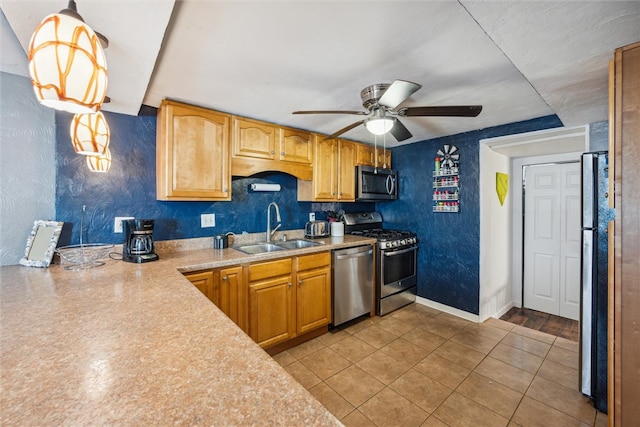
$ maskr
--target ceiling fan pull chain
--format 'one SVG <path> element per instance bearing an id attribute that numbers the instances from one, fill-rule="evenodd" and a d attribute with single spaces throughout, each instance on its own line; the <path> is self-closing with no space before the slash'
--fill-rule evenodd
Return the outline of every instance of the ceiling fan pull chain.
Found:
<path id="1" fill-rule="evenodd" d="M 383 134 L 383 160 L 384 158 L 383 167 L 385 169 L 387 169 L 386 158 L 386 134 L 387 133 Z M 377 160 L 377 156 L 376 154 L 376 158 Z"/>
<path id="2" fill-rule="evenodd" d="M 374 174 L 376 174 L 378 173 L 377 168 L 378 163 L 377 154 L 377 141 L 378 135 L 375 135 L 374 133 Z"/>

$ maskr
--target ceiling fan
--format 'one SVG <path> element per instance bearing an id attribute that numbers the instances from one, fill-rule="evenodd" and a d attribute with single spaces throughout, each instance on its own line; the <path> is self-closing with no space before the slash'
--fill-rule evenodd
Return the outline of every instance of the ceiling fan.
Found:
<path id="1" fill-rule="evenodd" d="M 294 111 L 293 114 L 347 114 L 368 116 L 366 118 L 353 123 L 328 136 L 327 139 L 332 139 L 362 124 L 373 134 L 380 135 L 390 132 L 398 142 L 411 138 L 412 134 L 400 121 L 397 117 L 436 116 L 477 117 L 482 110 L 482 105 L 456 106 L 429 106 L 396 108 L 410 96 L 422 87 L 420 84 L 402 80 L 396 80 L 391 84 L 378 83 L 367 87 L 361 91 L 362 106 L 369 111 L 333 110 Z"/>

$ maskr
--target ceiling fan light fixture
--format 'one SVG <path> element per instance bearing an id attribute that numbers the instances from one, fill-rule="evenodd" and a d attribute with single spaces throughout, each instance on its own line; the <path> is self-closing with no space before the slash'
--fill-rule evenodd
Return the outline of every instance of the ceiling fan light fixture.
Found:
<path id="1" fill-rule="evenodd" d="M 83 21 L 76 11 L 75 1 L 71 0 L 68 8 L 56 14 L 49 15 L 38 25 L 31 38 L 28 55 L 30 76 L 36 97 L 40 103 L 48 107 L 73 113 L 87 113 L 99 111 L 106 95 L 107 81 L 107 65 L 100 37 L 88 26 Z"/>
<path id="2" fill-rule="evenodd" d="M 392 118 L 381 116 L 378 117 L 374 116 L 365 122 L 365 126 L 369 132 L 375 135 L 381 135 L 385 134 L 390 131 L 393 126 L 395 122 Z"/>
<path id="3" fill-rule="evenodd" d="M 110 138 L 110 130 L 103 113 L 99 111 L 98 113 L 86 114 L 75 114 L 71 122 L 70 133 L 73 146 L 76 153 L 89 156 L 106 156 L 108 149 Z"/>

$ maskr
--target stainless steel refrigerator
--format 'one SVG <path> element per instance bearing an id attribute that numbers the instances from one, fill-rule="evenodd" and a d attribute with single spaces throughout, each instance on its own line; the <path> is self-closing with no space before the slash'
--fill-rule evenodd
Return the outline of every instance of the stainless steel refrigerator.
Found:
<path id="1" fill-rule="evenodd" d="M 607 230 L 608 222 L 613 219 L 612 211 L 608 205 L 608 152 L 591 152 L 582 154 L 582 225 L 581 288 L 580 347 L 580 389 L 583 394 L 592 398 L 596 409 L 607 413 L 607 332 L 608 310 L 608 241 Z"/>

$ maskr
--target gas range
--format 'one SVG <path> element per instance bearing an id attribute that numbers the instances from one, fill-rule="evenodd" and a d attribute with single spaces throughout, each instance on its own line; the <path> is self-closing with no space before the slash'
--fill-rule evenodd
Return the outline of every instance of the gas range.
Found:
<path id="1" fill-rule="evenodd" d="M 389 249 L 401 248 L 417 244 L 417 239 L 415 233 L 408 231 L 395 230 L 382 228 L 382 217 L 380 213 L 376 212 L 366 212 L 362 213 L 348 213 L 344 215 L 345 228 L 345 232 L 352 235 L 356 235 L 378 239 L 378 248 L 383 250 Z"/>
<path id="2" fill-rule="evenodd" d="M 381 213 L 376 212 L 366 212 L 362 213 L 348 213 L 344 215 L 345 232 L 349 234 L 375 238 L 377 242 L 377 248 L 375 252 L 376 266 L 375 278 L 376 298 L 376 314 L 385 315 L 416 300 L 417 284 L 417 254 L 418 248 L 416 235 L 412 232 L 387 229 L 383 229 Z"/>
<path id="3" fill-rule="evenodd" d="M 373 229 L 369 230 L 361 230 L 349 232 L 353 235 L 359 235 L 365 237 L 369 237 L 377 239 L 379 249 L 384 249 L 401 248 L 413 245 L 417 243 L 417 239 L 415 233 L 405 231 L 382 229 Z"/>

